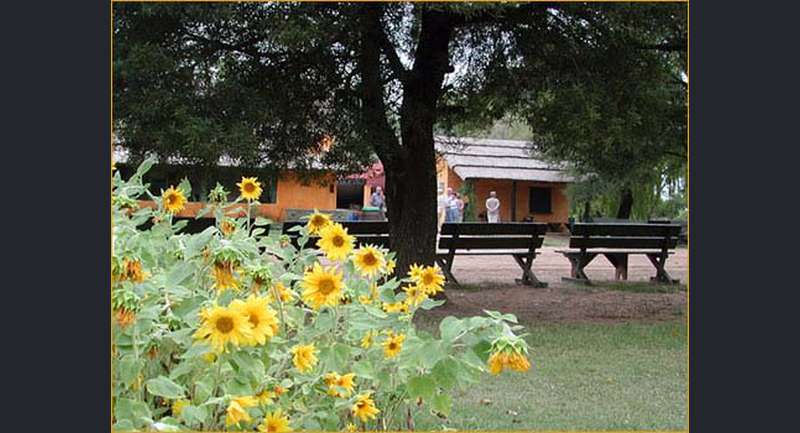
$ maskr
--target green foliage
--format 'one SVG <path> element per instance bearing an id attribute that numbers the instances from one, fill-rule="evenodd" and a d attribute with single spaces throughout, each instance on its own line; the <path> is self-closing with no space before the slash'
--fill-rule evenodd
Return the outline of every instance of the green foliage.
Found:
<path id="1" fill-rule="evenodd" d="M 113 179 L 112 313 L 112 399 L 115 430 L 157 431 L 198 430 L 253 430 L 270 413 L 282 409 L 294 429 L 340 430 L 354 420 L 353 411 L 357 396 L 369 393 L 380 412 L 377 419 L 358 422 L 365 429 L 398 428 L 394 414 L 410 410 L 414 417 L 431 410 L 449 414 L 453 400 L 451 394 L 472 382 L 485 370 L 485 349 L 499 339 L 526 348 L 514 316 L 487 311 L 487 316 L 458 319 L 450 316 L 441 323 L 441 338 L 415 328 L 414 314 L 444 304 L 426 297 L 420 304 L 410 302 L 404 289 L 415 283 L 411 278 L 389 278 L 384 268 L 378 276 L 363 276 L 357 269 L 352 255 L 341 261 L 325 262 L 342 273 L 344 287 L 332 306 L 317 307 L 308 299 L 312 291 L 301 282 L 311 275 L 310 266 L 319 264 L 321 251 L 307 247 L 298 249 L 259 232 L 244 230 L 246 218 L 217 218 L 215 226 L 196 234 L 184 234 L 160 202 L 158 208 L 133 209 L 119 204 L 134 202 L 144 193 L 143 177 L 151 161 L 146 161 L 128 181 L 116 172 Z M 198 331 L 207 327 L 223 334 L 233 328 L 235 320 L 212 322 L 211 315 L 218 308 L 240 320 L 239 328 L 256 332 L 253 323 L 271 324 L 263 342 L 247 339 L 214 347 Z M 291 349 L 306 344 L 314 344 L 316 361 L 306 370 Z M 352 386 L 328 383 L 331 374 L 354 374 Z M 242 419 L 238 428 L 229 418 L 240 402 L 249 419 Z M 244 313 L 235 306 L 252 302 L 262 317 L 254 322 L 252 313 Z M 404 336 L 395 353 L 384 348 L 392 336 Z M 232 285 L 219 277 L 220 265 L 229 263 Z M 405 311 L 391 311 L 384 303 L 403 303 Z M 222 223 L 233 222 L 239 229 L 223 232 Z M 301 237 L 308 239 L 308 229 L 300 226 Z M 141 229 L 146 220 L 155 221 L 148 229 Z M 382 251 L 386 258 L 394 259 L 393 253 Z M 245 403 L 259 397 L 258 404 Z M 255 225 L 270 223 L 262 218 Z M 373 342 L 363 343 L 368 334 Z"/>

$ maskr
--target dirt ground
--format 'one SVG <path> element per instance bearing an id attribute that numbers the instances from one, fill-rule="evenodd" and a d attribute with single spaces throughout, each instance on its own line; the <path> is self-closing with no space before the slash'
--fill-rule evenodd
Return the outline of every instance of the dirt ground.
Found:
<path id="1" fill-rule="evenodd" d="M 447 288 L 448 303 L 428 313 L 435 315 L 469 315 L 482 314 L 483 308 L 516 314 L 520 320 L 536 322 L 603 322 L 614 323 L 634 320 L 643 321 L 673 320 L 685 316 L 687 296 L 686 288 L 688 257 L 686 248 L 678 249 L 667 259 L 666 270 L 671 276 L 680 280 L 680 286 L 649 286 L 649 278 L 655 275 L 655 269 L 644 255 L 629 256 L 628 284 L 614 284 L 614 267 L 604 257 L 599 256 L 584 270 L 594 284 L 590 286 L 561 281 L 563 276 L 569 276 L 570 268 L 569 261 L 555 250 L 564 248 L 548 246 L 541 249 L 533 265 L 533 270 L 538 279 L 548 283 L 548 288 L 535 288 L 518 285 L 514 280 L 521 277 L 521 270 L 511 256 L 457 256 L 454 261 L 453 272 L 463 289 Z"/>

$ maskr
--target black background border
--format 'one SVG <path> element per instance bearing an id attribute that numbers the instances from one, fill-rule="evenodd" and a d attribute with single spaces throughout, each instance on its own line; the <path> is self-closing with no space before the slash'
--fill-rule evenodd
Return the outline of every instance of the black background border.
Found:
<path id="1" fill-rule="evenodd" d="M 21 428 L 74 429 L 82 431 L 110 431 L 109 298 L 110 213 L 110 29 L 109 2 L 37 2 L 4 4 L 0 38 L 5 48 L 0 73 L 3 98 L 3 177 L 7 200 L 1 220 L 5 239 L 3 303 L 5 312 L 4 377 L 7 398 L 19 404 L 3 421 Z M 781 418 L 793 413 L 795 398 L 777 399 L 783 391 L 795 392 L 779 367 L 793 367 L 796 358 L 775 353 L 796 346 L 795 303 L 784 300 L 796 290 L 794 242 L 775 243 L 759 230 L 780 228 L 794 216 L 797 133 L 796 87 L 791 85 L 799 75 L 791 53 L 796 53 L 796 14 L 753 2 L 737 8 L 730 2 L 691 1 L 690 8 L 690 431 L 770 429 L 781 427 Z M 783 239 L 797 239 L 792 232 Z M 757 207 L 749 199 L 758 196 Z"/>

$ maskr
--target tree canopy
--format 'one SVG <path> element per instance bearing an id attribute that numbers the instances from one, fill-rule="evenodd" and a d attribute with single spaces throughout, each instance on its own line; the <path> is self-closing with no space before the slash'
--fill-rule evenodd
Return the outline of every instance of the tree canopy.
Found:
<path id="1" fill-rule="evenodd" d="M 328 3 L 114 4 L 114 130 L 136 158 L 148 152 L 182 157 L 196 164 L 214 165 L 221 154 L 252 164 L 310 169 L 317 161 L 342 171 L 356 170 L 377 155 L 386 169 L 388 214 L 393 233 L 408 240 L 398 250 L 400 271 L 411 261 L 432 262 L 435 233 L 435 169 L 434 132 L 481 130 L 510 113 L 530 124 L 538 151 L 550 158 L 567 161 L 580 172 L 634 180 L 669 157 L 685 159 L 686 96 L 685 87 L 686 7 L 684 3 L 630 4 L 580 3 Z M 327 152 L 319 152 L 328 136 L 334 143 Z"/>

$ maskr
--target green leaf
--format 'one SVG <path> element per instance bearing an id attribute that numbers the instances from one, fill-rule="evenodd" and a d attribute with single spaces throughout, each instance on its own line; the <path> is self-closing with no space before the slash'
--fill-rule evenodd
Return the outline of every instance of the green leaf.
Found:
<path id="1" fill-rule="evenodd" d="M 131 385 L 138 375 L 144 365 L 144 360 L 138 360 L 132 356 L 125 356 L 115 365 L 119 373 L 119 377 L 120 381 L 129 386 Z"/>
<path id="2" fill-rule="evenodd" d="M 210 241 L 213 237 L 214 233 L 217 232 L 217 228 L 212 226 L 213 227 L 208 227 L 200 233 L 192 236 L 187 242 L 184 255 L 187 259 L 201 253 L 203 249 Z"/>
<path id="3" fill-rule="evenodd" d="M 412 398 L 421 398 L 424 400 L 429 400 L 436 394 L 436 386 L 435 382 L 430 375 L 423 375 L 421 376 L 416 376 L 409 379 L 407 387 L 409 394 Z"/>
<path id="4" fill-rule="evenodd" d="M 198 426 L 204 423 L 208 416 L 208 412 L 207 407 L 190 406 L 186 406 L 182 411 L 180 417 L 190 426 Z"/>
<path id="5" fill-rule="evenodd" d="M 435 410 L 442 413 L 446 416 L 449 416 L 452 405 L 452 401 L 451 397 L 447 394 L 437 394 L 431 401 L 431 407 Z"/>
<path id="6" fill-rule="evenodd" d="M 183 262 L 172 268 L 167 276 L 165 284 L 168 287 L 172 287 L 180 285 L 191 276 L 193 275 L 194 271 L 194 264 L 190 262 Z"/>
<path id="7" fill-rule="evenodd" d="M 453 316 L 446 316 L 442 321 L 439 326 L 441 339 L 447 344 L 451 344 L 460 333 L 464 331 L 464 322 L 461 320 Z"/>
<path id="8" fill-rule="evenodd" d="M 426 298 L 420 305 L 420 308 L 424 310 L 430 310 L 434 308 L 438 307 L 446 303 L 446 301 L 444 300 L 435 300 L 430 298 Z"/>
<path id="9" fill-rule="evenodd" d="M 159 376 L 159 377 L 146 381 L 146 386 L 149 393 L 169 399 L 178 399 L 184 397 L 184 391 L 183 387 L 177 384 L 165 376 Z"/>
<path id="10" fill-rule="evenodd" d="M 254 225 L 257 226 L 265 226 L 270 225 L 274 222 L 270 219 L 261 217 L 257 217 L 255 220 Z"/>
<path id="11" fill-rule="evenodd" d="M 438 362 L 431 371 L 431 375 L 439 386 L 445 389 L 451 389 L 457 384 L 459 376 L 459 365 L 457 361 L 450 357 L 448 357 Z"/>
<path id="12" fill-rule="evenodd" d="M 115 416 L 119 421 L 128 420 L 132 423 L 134 428 L 146 425 L 152 422 L 151 418 L 152 416 L 148 406 L 143 402 L 125 398 L 121 398 L 116 402 L 115 409 Z"/>

